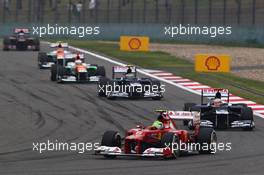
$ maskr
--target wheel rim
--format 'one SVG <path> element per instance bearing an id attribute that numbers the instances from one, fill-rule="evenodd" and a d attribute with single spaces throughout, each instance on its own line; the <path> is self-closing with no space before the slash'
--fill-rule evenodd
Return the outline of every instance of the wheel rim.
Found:
<path id="1" fill-rule="evenodd" d="M 179 155 L 179 151 L 180 147 L 179 149 L 180 144 L 179 146 L 178 142 L 176 142 L 176 137 L 174 134 L 173 138 L 172 143 L 174 146 L 176 143 L 177 147 L 177 150 L 174 150 L 172 153 L 175 158 L 177 158 Z M 173 145 L 172 148 L 173 149 L 174 149 Z M 177 138 L 177 140 L 178 140 L 178 139 Z"/>
<path id="2" fill-rule="evenodd" d="M 121 136 L 118 134 L 115 135 L 116 146 L 119 147 L 121 146 Z"/>
<path id="3" fill-rule="evenodd" d="M 214 131 L 211 133 L 210 145 L 211 149 L 209 150 L 215 150 L 216 148 L 217 141 L 216 134 Z"/>

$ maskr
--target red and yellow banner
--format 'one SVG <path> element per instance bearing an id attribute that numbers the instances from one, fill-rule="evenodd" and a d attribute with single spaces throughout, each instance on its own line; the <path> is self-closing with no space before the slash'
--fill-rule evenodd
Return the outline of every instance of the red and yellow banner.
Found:
<path id="1" fill-rule="evenodd" d="M 231 59 L 230 56 L 226 55 L 217 55 L 201 54 L 197 54 L 195 57 L 195 71 L 200 72 L 229 72 L 230 70 L 230 63 Z"/>
<path id="2" fill-rule="evenodd" d="M 121 36 L 120 39 L 120 50 L 125 51 L 149 51 L 149 37 L 141 36 Z"/>

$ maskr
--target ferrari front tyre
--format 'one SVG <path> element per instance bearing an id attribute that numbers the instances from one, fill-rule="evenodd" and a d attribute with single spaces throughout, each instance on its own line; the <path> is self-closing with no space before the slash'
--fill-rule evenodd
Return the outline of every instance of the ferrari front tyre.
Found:
<path id="1" fill-rule="evenodd" d="M 165 155 L 165 158 L 176 158 L 180 156 L 180 141 L 178 136 L 173 133 L 169 132 L 167 133 L 166 133 L 162 136 L 161 141 L 161 147 L 171 151 L 171 155 L 169 156 Z"/>
<path id="2" fill-rule="evenodd" d="M 216 147 L 217 139 L 216 134 L 213 128 L 200 128 L 199 131 L 199 133 L 197 137 L 197 142 L 199 145 L 199 150 L 198 150 L 200 154 L 211 154 L 216 152 Z"/>
<path id="3" fill-rule="evenodd" d="M 116 147 L 122 148 L 121 147 L 121 138 L 120 134 L 116 131 L 106 131 L 103 135 L 101 142 L 101 146 Z M 111 155 L 103 155 L 107 158 L 114 158 L 117 156 Z"/>

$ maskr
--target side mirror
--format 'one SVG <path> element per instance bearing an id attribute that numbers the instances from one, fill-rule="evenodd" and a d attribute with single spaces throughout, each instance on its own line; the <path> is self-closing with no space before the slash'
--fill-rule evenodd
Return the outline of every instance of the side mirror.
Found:
<path id="1" fill-rule="evenodd" d="M 188 127 L 190 130 L 194 130 L 194 126 L 193 121 L 189 121 L 188 123 Z"/>

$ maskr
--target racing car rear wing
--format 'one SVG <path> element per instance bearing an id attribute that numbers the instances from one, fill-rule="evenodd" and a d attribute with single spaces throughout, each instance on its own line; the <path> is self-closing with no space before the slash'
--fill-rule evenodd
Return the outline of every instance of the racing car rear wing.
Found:
<path id="1" fill-rule="evenodd" d="M 136 78 L 137 71 L 135 66 L 132 66 L 128 65 L 126 66 L 113 66 L 112 71 L 112 77 L 114 80 L 116 73 L 122 73 L 124 74 L 133 73 Z"/>
<path id="2" fill-rule="evenodd" d="M 60 44 L 61 46 L 61 48 L 68 48 L 68 43 L 51 43 L 50 46 L 52 48 L 58 48 L 59 46 Z"/>
<path id="3" fill-rule="evenodd" d="M 84 54 L 68 53 L 70 54 L 65 54 L 65 59 L 74 59 L 75 58 L 76 60 L 78 55 L 79 57 L 79 59 L 84 59 Z"/>
<path id="4" fill-rule="evenodd" d="M 201 104 L 204 104 L 204 97 L 218 98 L 220 99 L 224 98 L 228 101 L 226 102 L 229 102 L 229 93 L 228 89 L 216 88 L 205 88 L 207 89 L 202 89 L 201 94 Z"/>
<path id="5" fill-rule="evenodd" d="M 172 119 L 177 120 L 189 120 L 193 121 L 193 125 L 199 124 L 200 122 L 200 113 L 196 111 L 191 112 L 189 111 L 167 111 L 168 116 Z"/>
<path id="6" fill-rule="evenodd" d="M 15 34 L 22 32 L 28 34 L 29 33 L 29 29 L 23 28 L 15 28 L 14 31 Z"/>

